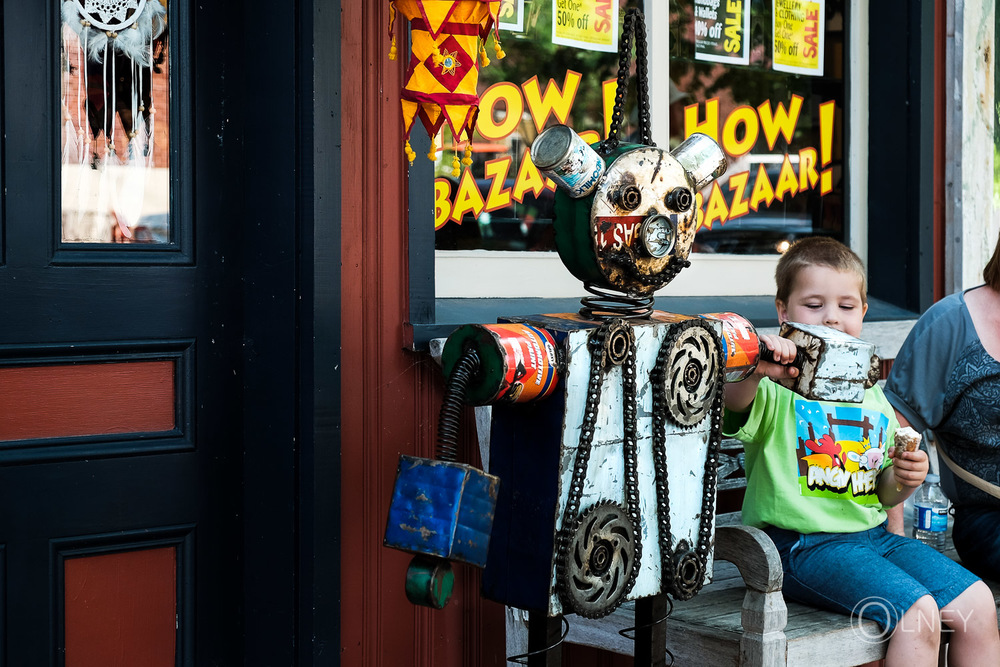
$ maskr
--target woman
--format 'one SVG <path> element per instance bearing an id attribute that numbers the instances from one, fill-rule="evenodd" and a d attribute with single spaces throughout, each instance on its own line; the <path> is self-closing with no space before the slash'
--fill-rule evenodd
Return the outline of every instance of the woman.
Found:
<path id="1" fill-rule="evenodd" d="M 918 321 L 906 339 L 891 369 L 885 393 L 895 408 L 901 425 L 912 424 L 918 431 L 933 430 L 938 446 L 942 486 L 956 507 L 953 536 L 954 544 L 965 565 L 988 576 L 1000 577 L 1000 496 L 996 485 L 1000 484 L 1000 241 L 999 237 L 993 254 L 984 270 L 985 284 L 950 296 L 933 305 Z M 988 482 L 982 489 L 967 481 L 970 474 Z"/>

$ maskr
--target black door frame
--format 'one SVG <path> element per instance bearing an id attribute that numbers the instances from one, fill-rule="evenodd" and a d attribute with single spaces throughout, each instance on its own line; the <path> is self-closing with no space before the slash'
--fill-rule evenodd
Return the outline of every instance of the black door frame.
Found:
<path id="1" fill-rule="evenodd" d="M 244 256 L 243 266 L 245 327 L 244 336 L 244 648 L 246 665 L 340 665 L 340 329 L 341 325 L 340 150 L 340 1 L 298 0 L 282 11 L 266 0 L 251 0 L 243 5 L 243 51 L 226 69 L 242 77 Z M 265 49 L 260 18 L 268 15 Z"/>

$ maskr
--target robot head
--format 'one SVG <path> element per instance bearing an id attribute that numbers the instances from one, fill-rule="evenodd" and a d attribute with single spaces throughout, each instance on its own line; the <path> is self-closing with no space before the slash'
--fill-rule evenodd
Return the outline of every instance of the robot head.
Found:
<path id="1" fill-rule="evenodd" d="M 727 167 L 725 156 L 715 141 L 705 135 L 695 134 L 671 152 L 655 147 L 639 147 L 619 155 L 608 167 L 596 189 L 590 215 L 590 230 L 596 262 L 608 286 L 625 293 L 643 296 L 650 294 L 669 282 L 683 268 L 689 265 L 688 258 L 695 236 L 697 210 L 695 204 L 697 192 L 720 176 Z"/>
<path id="2" fill-rule="evenodd" d="M 575 199 L 563 188 L 557 194 L 555 230 L 557 248 L 564 263 L 574 275 L 589 284 L 635 296 L 647 297 L 667 283 L 683 268 L 689 265 L 688 258 L 694 240 L 697 212 L 695 201 L 696 193 L 723 174 L 727 166 L 725 155 L 714 139 L 702 134 L 694 134 L 672 152 L 651 146 L 624 145 L 605 158 L 607 165 L 595 188 L 587 196 Z"/>

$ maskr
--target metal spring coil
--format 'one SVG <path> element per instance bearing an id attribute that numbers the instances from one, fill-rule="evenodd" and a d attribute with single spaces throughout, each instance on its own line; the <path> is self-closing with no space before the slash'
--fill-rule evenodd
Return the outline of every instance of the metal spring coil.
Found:
<path id="1" fill-rule="evenodd" d="M 582 298 L 581 302 L 584 307 L 579 311 L 582 316 L 589 319 L 605 320 L 615 318 L 624 318 L 628 319 L 648 317 L 653 311 L 654 296 L 633 297 L 621 292 L 601 288 L 592 282 L 584 282 L 584 289 L 595 296 Z"/>
<path id="2" fill-rule="evenodd" d="M 445 394 L 439 415 L 436 457 L 440 461 L 456 462 L 458 457 L 458 435 L 461 413 L 468 385 L 473 378 L 480 371 L 480 361 L 475 349 L 469 349 L 463 353 L 454 367 L 446 383 Z"/>

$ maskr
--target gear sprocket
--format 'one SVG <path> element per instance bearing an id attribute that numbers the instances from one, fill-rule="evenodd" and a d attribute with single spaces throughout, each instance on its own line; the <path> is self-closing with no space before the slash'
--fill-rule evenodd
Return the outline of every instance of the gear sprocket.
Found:
<path id="1" fill-rule="evenodd" d="M 719 380 L 719 348 L 718 339 L 707 324 L 703 326 L 693 322 L 678 333 L 670 343 L 662 379 L 665 385 L 666 406 L 671 420 L 681 426 L 689 427 L 700 423 L 710 412 Z"/>
<path id="2" fill-rule="evenodd" d="M 603 501 L 587 509 L 568 532 L 568 547 L 558 563 L 557 581 L 562 602 L 569 611 L 588 618 L 601 618 L 611 613 L 622 603 L 634 584 L 637 564 L 636 551 L 637 534 L 625 508 L 613 501 Z"/>

